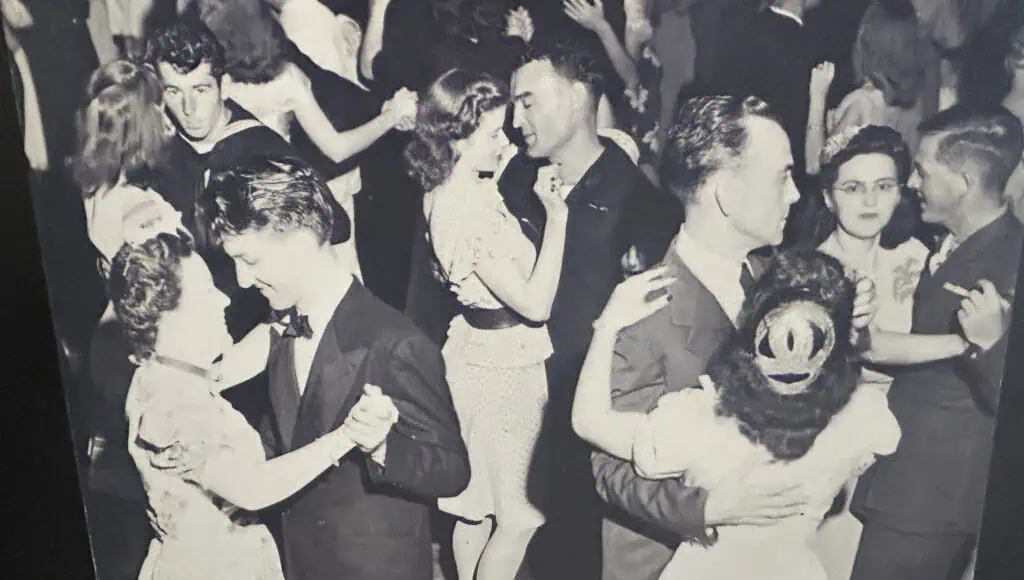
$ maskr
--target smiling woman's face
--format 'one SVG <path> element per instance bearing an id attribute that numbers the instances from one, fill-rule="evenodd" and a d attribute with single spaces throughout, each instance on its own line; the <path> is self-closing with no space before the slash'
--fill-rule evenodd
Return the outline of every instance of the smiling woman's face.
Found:
<path id="1" fill-rule="evenodd" d="M 851 236 L 861 239 L 872 239 L 880 235 L 883 228 L 889 223 L 900 200 L 901 191 L 896 164 L 890 156 L 879 153 L 857 155 L 839 167 L 834 186 L 827 194 L 830 208 L 837 216 L 840 228 Z"/>

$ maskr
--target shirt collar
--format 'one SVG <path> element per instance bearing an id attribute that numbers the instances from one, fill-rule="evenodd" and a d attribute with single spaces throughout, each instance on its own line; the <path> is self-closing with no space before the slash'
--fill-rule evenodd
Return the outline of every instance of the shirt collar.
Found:
<path id="1" fill-rule="evenodd" d="M 790 11 L 773 5 L 774 6 L 770 6 L 770 10 L 783 17 L 788 18 L 796 22 L 802 27 L 804 26 L 804 22 L 802 18 L 796 14 Z"/>
<path id="2" fill-rule="evenodd" d="M 678 258 L 717 300 L 725 313 L 735 324 L 744 299 L 744 292 L 740 282 L 740 276 L 744 264 L 750 265 L 746 259 L 735 261 L 714 252 L 689 236 L 684 227 L 680 231 L 673 246 Z"/>
<path id="3" fill-rule="evenodd" d="M 354 282 L 354 277 L 339 271 L 326 276 L 322 283 L 326 286 L 331 288 L 332 292 L 326 292 L 306 311 L 299 311 L 299 314 L 307 315 L 314 337 L 320 336 L 333 317 L 341 302 L 348 293 Z M 348 283 L 346 283 L 344 276 L 348 276 Z"/>

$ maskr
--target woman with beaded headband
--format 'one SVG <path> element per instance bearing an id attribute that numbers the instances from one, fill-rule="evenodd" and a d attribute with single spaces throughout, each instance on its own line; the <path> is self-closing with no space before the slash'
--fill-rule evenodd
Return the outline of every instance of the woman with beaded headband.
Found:
<path id="1" fill-rule="evenodd" d="M 650 479 L 676 478 L 685 472 L 687 483 L 716 494 L 769 481 L 798 483 L 808 499 L 805 513 L 756 525 L 719 526 L 711 546 L 682 542 L 660 576 L 661 580 L 757 578 L 761 580 L 826 580 L 828 576 L 810 546 L 818 526 L 843 484 L 872 464 L 877 456 L 894 452 L 901 433 L 882 390 L 858 386 L 859 355 L 849 339 L 855 290 L 839 260 L 810 249 L 794 249 L 778 254 L 755 284 L 739 318 L 737 330 L 711 358 L 700 386 L 663 395 L 650 413 L 613 411 L 609 378 L 618 333 L 668 305 L 667 287 L 674 282 L 665 266 L 630 278 L 618 287 L 595 325 L 595 333 L 577 389 L 572 421 L 578 434 L 603 451 L 632 462 L 639 474 Z"/>
<path id="2" fill-rule="evenodd" d="M 123 228 L 126 242 L 114 257 L 110 278 L 110 290 L 115 309 L 131 347 L 137 368 L 125 404 L 129 438 L 129 452 L 143 480 L 148 500 L 151 524 L 156 534 L 138 578 L 146 580 L 181 580 L 236 577 L 257 580 L 280 580 L 284 578 L 276 546 L 268 530 L 258 522 L 254 512 L 281 501 L 302 488 L 356 446 L 345 433 L 348 423 L 305 447 L 267 461 L 260 436 L 222 396 L 207 372 L 213 360 L 232 346 L 224 319 L 224 309 L 230 301 L 215 287 L 205 262 L 194 252 L 192 240 L 171 208 L 144 202 L 127 215 Z"/>
<path id="3" fill-rule="evenodd" d="M 507 85 L 487 75 L 454 69 L 441 76 L 426 93 L 419 112 L 414 136 L 405 153 L 409 173 L 425 190 L 424 207 L 429 241 L 436 259 L 439 275 L 459 301 L 461 309 L 450 325 L 443 350 L 448 382 L 468 450 L 472 476 L 466 491 L 455 497 L 438 500 L 439 508 L 458 517 L 453 536 L 453 548 L 459 580 L 513 580 L 531 539 L 545 519 L 526 490 L 548 394 L 544 361 L 553 353 L 546 326 L 560 278 L 568 212 L 554 178 L 538 176 L 536 190 L 548 217 L 539 253 L 506 207 L 497 186 L 508 144 L 503 129 L 509 97 Z"/>

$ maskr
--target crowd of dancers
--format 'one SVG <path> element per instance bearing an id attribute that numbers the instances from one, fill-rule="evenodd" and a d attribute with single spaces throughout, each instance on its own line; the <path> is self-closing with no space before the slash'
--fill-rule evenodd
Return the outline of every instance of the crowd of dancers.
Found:
<path id="1" fill-rule="evenodd" d="M 979 532 L 1024 229 L 1024 27 L 1013 1 L 869 0 L 831 9 L 829 0 L 700 1 L 313 0 L 66 1 L 62 11 L 18 0 L 1 0 L 12 64 L 71 410 L 80 442 L 91 541 L 99 579 L 428 580 L 444 573 L 457 580 L 950 579 L 969 577 Z M 995 54 L 1003 86 L 983 97 L 964 87 Z M 46 42 L 63 44 L 62 63 L 39 57 Z"/>

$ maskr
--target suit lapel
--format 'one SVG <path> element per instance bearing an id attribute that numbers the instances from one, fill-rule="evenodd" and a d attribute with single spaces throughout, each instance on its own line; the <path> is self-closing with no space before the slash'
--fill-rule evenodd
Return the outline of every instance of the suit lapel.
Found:
<path id="1" fill-rule="evenodd" d="M 677 254 L 673 242 L 666 257 L 666 263 L 677 280 L 669 289 L 669 294 L 673 296 L 670 305 L 673 323 L 682 328 L 686 334 L 686 349 L 704 361 L 714 352 L 735 329 L 731 321 L 713 295 L 682 261 Z"/>

